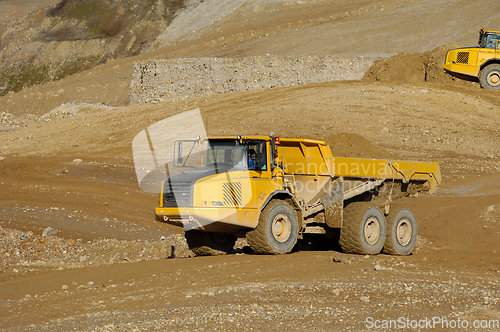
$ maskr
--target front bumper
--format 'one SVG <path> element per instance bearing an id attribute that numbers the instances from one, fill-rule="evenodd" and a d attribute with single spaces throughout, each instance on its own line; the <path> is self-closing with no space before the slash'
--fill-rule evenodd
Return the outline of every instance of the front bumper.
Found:
<path id="1" fill-rule="evenodd" d="M 474 77 L 477 77 L 479 72 L 479 67 L 470 65 L 463 64 L 459 64 L 447 63 L 443 65 L 443 67 L 447 72 L 461 74 Z"/>
<path id="2" fill-rule="evenodd" d="M 155 210 L 157 220 L 165 222 L 172 225 L 184 227 L 185 231 L 194 230 L 200 230 L 214 232 L 235 232 L 244 229 L 253 229 L 257 226 L 260 213 L 260 209 L 242 209 L 231 207 L 178 207 L 174 208 L 164 207 L 158 207 Z"/>

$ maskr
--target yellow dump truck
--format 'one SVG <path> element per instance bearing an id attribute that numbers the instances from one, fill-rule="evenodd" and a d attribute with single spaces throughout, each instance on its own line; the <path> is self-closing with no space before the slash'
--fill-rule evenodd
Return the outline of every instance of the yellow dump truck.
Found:
<path id="1" fill-rule="evenodd" d="M 282 254 L 291 252 L 298 240 L 306 236 L 324 236 L 339 242 L 344 252 L 362 254 L 377 254 L 381 252 L 400 255 L 410 254 L 417 240 L 417 224 L 414 214 L 408 209 L 393 203 L 397 199 L 407 196 L 415 196 L 422 191 L 433 193 L 441 180 L 439 165 L 435 162 L 418 162 L 334 157 L 329 146 L 322 141 L 268 136 L 240 136 L 236 137 L 213 137 L 191 140 L 175 141 L 174 162 L 168 179 L 162 183 L 159 206 L 155 210 L 157 220 L 184 227 L 187 242 L 196 255 L 210 255 L 226 253 L 233 249 L 237 237 L 246 237 L 248 244 L 255 253 L 270 254 Z M 188 169 L 173 175 L 174 168 L 178 170 Z M 207 149 L 199 149 L 204 143 Z M 185 158 L 186 151 L 192 152 Z"/>
<path id="2" fill-rule="evenodd" d="M 483 88 L 496 90 L 500 89 L 500 32 L 496 31 L 486 31 L 481 27 L 479 37 L 479 47 L 474 47 L 453 49 L 447 52 L 445 63 L 442 67 L 449 73 L 460 78 L 465 79 L 477 78 Z"/>

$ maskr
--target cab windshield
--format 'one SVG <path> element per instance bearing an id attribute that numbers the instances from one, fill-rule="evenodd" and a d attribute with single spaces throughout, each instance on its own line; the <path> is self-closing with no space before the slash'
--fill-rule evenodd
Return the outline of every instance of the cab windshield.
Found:
<path id="1" fill-rule="evenodd" d="M 209 140 L 206 161 L 207 159 L 207 165 L 214 164 L 229 164 L 232 168 L 244 170 L 253 170 L 260 171 L 267 170 L 266 153 L 266 146 L 265 141 L 244 141 L 241 143 L 237 140 Z"/>
<path id="2" fill-rule="evenodd" d="M 233 167 L 237 167 L 242 169 L 246 168 L 246 151 L 244 146 L 237 141 L 231 140 L 210 140 L 209 143 L 207 153 L 207 165 L 214 164 L 228 164 Z"/>
<path id="3" fill-rule="evenodd" d="M 499 41 L 500 39 L 500 34 L 495 34 L 485 33 L 480 35 L 480 47 L 483 48 L 495 49 L 497 46 L 497 41 Z"/>

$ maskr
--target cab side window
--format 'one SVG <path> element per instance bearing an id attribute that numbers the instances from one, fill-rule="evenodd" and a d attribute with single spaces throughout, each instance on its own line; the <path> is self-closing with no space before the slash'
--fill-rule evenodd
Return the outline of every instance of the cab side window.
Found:
<path id="1" fill-rule="evenodd" d="M 500 36 L 498 35 L 489 35 L 487 41 L 488 39 L 487 43 L 486 48 L 494 49 L 496 48 L 497 42 L 500 38 Z"/>
<path id="2" fill-rule="evenodd" d="M 263 142 L 249 142 L 247 146 L 248 158 L 248 169 L 250 170 L 263 171 L 267 170 L 267 159 L 266 146 L 266 142 L 262 141 Z"/>

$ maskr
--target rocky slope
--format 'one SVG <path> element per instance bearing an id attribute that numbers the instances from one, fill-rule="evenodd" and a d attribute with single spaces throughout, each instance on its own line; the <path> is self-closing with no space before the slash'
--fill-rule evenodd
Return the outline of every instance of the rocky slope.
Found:
<path id="1" fill-rule="evenodd" d="M 6 20 L 0 24 L 0 94 L 4 95 L 10 91 L 18 91 L 26 87 L 52 81 L 94 67 L 111 59 L 120 58 L 138 54 L 144 51 L 169 24 L 177 11 L 185 7 L 184 0 L 168 1 L 164 0 L 152 1 L 141 0 L 131 1 L 63 0 L 56 4 L 33 11 L 15 20 Z"/>

